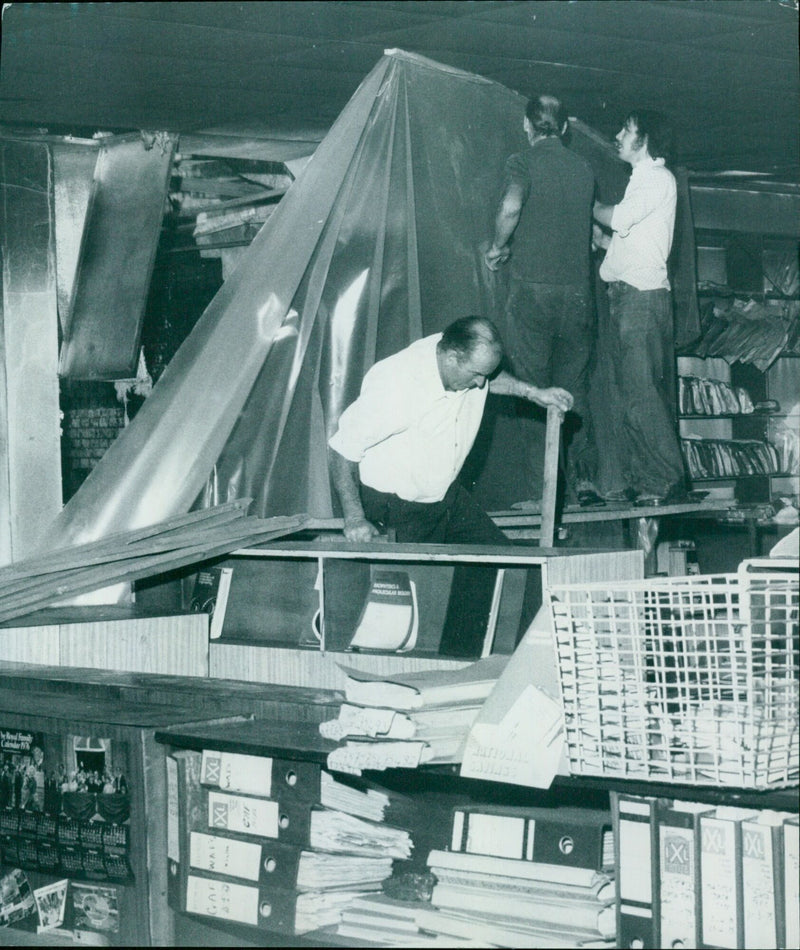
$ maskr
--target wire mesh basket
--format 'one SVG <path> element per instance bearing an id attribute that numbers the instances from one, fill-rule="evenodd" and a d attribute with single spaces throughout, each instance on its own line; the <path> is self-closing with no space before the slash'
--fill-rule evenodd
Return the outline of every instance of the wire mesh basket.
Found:
<path id="1" fill-rule="evenodd" d="M 573 774 L 755 789 L 780 788 L 797 784 L 799 764 L 798 683 L 800 679 L 797 560 L 763 559 L 743 562 L 738 573 L 552 586 L 547 593 L 553 621 L 570 769 Z"/>

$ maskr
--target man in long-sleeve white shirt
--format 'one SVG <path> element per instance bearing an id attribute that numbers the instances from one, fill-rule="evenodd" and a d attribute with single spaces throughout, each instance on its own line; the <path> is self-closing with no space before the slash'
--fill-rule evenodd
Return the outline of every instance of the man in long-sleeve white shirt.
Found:
<path id="1" fill-rule="evenodd" d="M 685 497 L 684 465 L 677 434 L 675 404 L 673 315 L 667 263 L 672 244 L 677 198 L 676 181 L 665 163 L 672 133 L 662 115 L 643 110 L 630 114 L 616 137 L 619 156 L 633 167 L 623 200 L 614 206 L 595 203 L 594 218 L 612 232 L 610 237 L 595 226 L 594 243 L 607 249 L 599 274 L 608 285 L 611 343 L 609 350 L 614 356 L 614 380 L 620 397 L 618 409 L 621 417 L 614 423 L 626 486 L 620 486 L 620 495 L 637 498 L 639 504 L 661 504 Z"/>
<path id="2" fill-rule="evenodd" d="M 332 477 L 343 507 L 345 537 L 352 541 L 369 541 L 382 529 L 395 528 L 398 541 L 504 543 L 506 538 L 456 479 L 477 435 L 488 391 L 527 399 L 543 406 L 554 405 L 564 413 L 572 407 L 572 395 L 557 387 L 542 389 L 497 370 L 502 357 L 502 346 L 495 326 L 481 317 L 465 317 L 449 325 L 442 333 L 422 338 L 396 354 L 376 363 L 365 375 L 359 397 L 342 413 L 336 433 L 330 438 Z"/>

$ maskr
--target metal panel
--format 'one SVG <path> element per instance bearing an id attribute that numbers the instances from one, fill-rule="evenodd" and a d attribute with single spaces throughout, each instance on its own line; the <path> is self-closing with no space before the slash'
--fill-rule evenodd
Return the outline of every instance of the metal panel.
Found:
<path id="1" fill-rule="evenodd" d="M 800 235 L 800 191 L 784 192 L 691 184 L 690 191 L 695 229 L 722 230 L 796 237 Z"/>
<path id="2" fill-rule="evenodd" d="M 0 403 L 0 462 L 4 469 L 0 478 L 0 554 L 3 558 L 24 556 L 40 538 L 61 507 L 60 446 L 57 365 L 57 314 L 51 156 L 48 144 L 0 138 L 0 253 L 2 257 L 2 331 L 0 335 L 0 383 L 4 382 Z"/>
<path id="3" fill-rule="evenodd" d="M 64 335 L 68 334 L 80 253 L 95 191 L 95 172 L 100 147 L 98 142 L 86 141 L 73 143 L 65 141 L 52 143 L 54 190 L 56 257 L 59 321 Z"/>
<path id="4" fill-rule="evenodd" d="M 103 140 L 96 173 L 97 191 L 80 258 L 69 332 L 63 343 L 60 368 L 60 376 L 75 379 L 119 379 L 135 377 L 142 321 L 163 217 L 176 138 L 159 132 L 156 136 L 127 136 Z"/>

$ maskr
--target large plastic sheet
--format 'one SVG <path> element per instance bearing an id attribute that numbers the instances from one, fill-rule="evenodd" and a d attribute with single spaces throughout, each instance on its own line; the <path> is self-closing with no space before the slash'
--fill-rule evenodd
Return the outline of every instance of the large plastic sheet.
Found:
<path id="1" fill-rule="evenodd" d="M 374 362 L 463 315 L 478 313 L 500 320 L 506 276 L 491 274 L 482 263 L 482 250 L 491 236 L 507 156 L 528 146 L 523 131 L 524 97 L 496 83 L 399 51 L 389 51 L 365 79 L 326 138 L 181 347 L 143 407 L 61 513 L 47 543 L 86 542 L 111 531 L 139 527 L 199 505 L 210 505 L 240 497 L 254 497 L 251 513 L 266 516 L 302 512 L 325 518 L 337 513 L 329 482 L 326 444 L 341 412 L 357 394 L 364 373 Z M 573 134 L 601 165 L 616 160 L 577 128 Z"/>

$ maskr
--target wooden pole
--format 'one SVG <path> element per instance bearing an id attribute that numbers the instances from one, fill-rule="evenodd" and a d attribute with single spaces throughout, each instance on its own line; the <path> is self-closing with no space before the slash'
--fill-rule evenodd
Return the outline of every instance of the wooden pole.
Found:
<path id="1" fill-rule="evenodd" d="M 549 406 L 547 412 L 546 438 L 545 445 L 543 487 L 541 517 L 541 525 L 539 543 L 540 547 L 552 548 L 554 544 L 555 526 L 555 515 L 558 479 L 558 467 L 561 425 L 563 420 L 563 414 L 555 407 Z"/>

